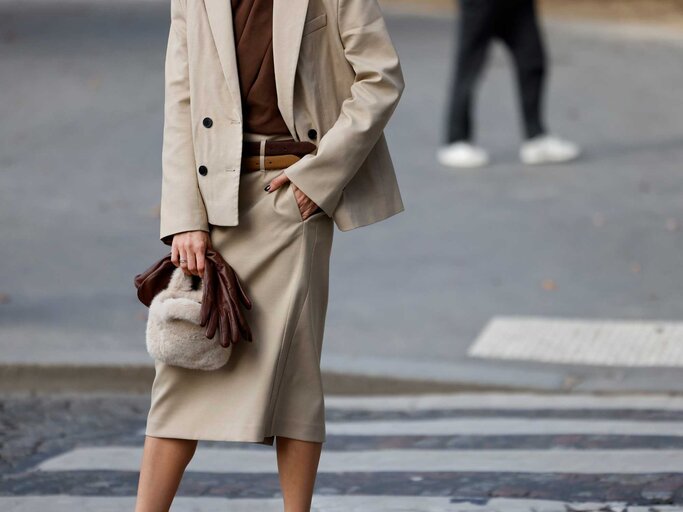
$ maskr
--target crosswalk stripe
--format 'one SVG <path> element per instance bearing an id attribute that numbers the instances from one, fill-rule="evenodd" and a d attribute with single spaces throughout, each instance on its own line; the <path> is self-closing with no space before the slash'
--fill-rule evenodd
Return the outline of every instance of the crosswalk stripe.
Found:
<path id="1" fill-rule="evenodd" d="M 565 394 L 541 394 L 467 393 L 460 394 L 444 394 L 369 396 L 364 397 L 331 395 L 324 400 L 328 409 L 371 411 L 406 411 L 454 409 L 458 410 L 475 409 L 527 410 L 540 409 L 553 409 L 558 410 L 577 409 L 594 410 L 598 409 L 611 410 L 619 409 L 632 410 L 683 410 L 683 397 L 663 395 L 626 395 L 604 396 Z"/>
<path id="2" fill-rule="evenodd" d="M 485 504 L 478 504 L 467 502 L 451 503 L 449 498 L 437 497 L 350 496 L 322 496 L 316 495 L 313 499 L 311 512 L 374 512 L 379 510 L 389 512 L 516 512 L 565 512 L 567 503 L 561 501 L 496 498 L 490 500 Z M 134 510 L 135 497 L 88 497 L 55 495 L 35 497 L 0 497 L 0 510 L 11 512 L 34 512 L 38 510 L 48 510 L 54 512 L 121 512 Z M 178 497 L 173 502 L 172 512 L 247 512 L 258 510 L 264 512 L 281 512 L 283 501 L 279 498 L 253 499 L 198 498 Z M 587 510 L 604 510 L 606 505 L 612 505 L 614 510 L 623 509 L 624 503 L 597 503 L 591 508 L 583 504 L 581 508 Z M 683 509 L 678 506 L 663 506 L 657 505 L 657 512 L 679 512 Z M 652 507 L 628 505 L 629 512 L 648 512 Z"/>
<path id="3" fill-rule="evenodd" d="M 369 420 L 345 422 L 327 422 L 326 427 L 328 435 L 343 436 L 386 436 L 390 435 L 417 436 L 431 435 L 452 436 L 502 436 L 525 435 L 535 436 L 544 435 L 615 435 L 638 436 L 683 437 L 683 422 L 661 421 L 643 421 L 555 419 L 515 418 L 497 417 L 499 418 L 445 418 L 402 420 Z M 136 431 L 139 436 L 145 436 L 145 428 Z"/>
<path id="4" fill-rule="evenodd" d="M 410 450 L 391 449 L 339 452 L 327 451 L 322 454 L 319 472 L 384 472 L 388 471 L 411 472 L 481 472 L 576 473 L 591 474 L 614 473 L 636 474 L 641 473 L 679 473 L 683 467 L 683 450 L 510 450 Z M 44 471 L 80 471 L 89 470 L 138 471 L 142 452 L 139 447 L 107 447 L 103 448 L 80 448 L 47 460 L 37 466 Z M 274 449 L 266 448 L 262 450 L 209 448 L 199 448 L 188 468 L 189 472 L 230 473 L 272 473 L 277 471 Z"/>
<path id="5" fill-rule="evenodd" d="M 657 421 L 584 420 L 566 419 L 504 418 L 443 418 L 404 420 L 400 421 L 390 420 L 378 420 L 343 422 L 328 422 L 326 428 L 328 434 L 349 436 L 390 435 L 468 435 L 491 436 L 532 435 L 563 435 L 567 434 L 584 435 L 638 435 L 683 437 L 683 422 Z"/>
<path id="6" fill-rule="evenodd" d="M 577 319 L 534 317 L 494 317 L 468 350 L 468 355 L 474 357 L 513 360 L 526 360 L 570 364 L 634 367 L 683 367 L 683 348 L 679 341 L 683 336 L 683 323 L 675 322 L 590 319 Z"/>

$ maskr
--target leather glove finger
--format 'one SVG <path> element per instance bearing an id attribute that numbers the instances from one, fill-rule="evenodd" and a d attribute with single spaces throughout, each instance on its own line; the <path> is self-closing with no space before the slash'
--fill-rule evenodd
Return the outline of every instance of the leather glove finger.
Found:
<path id="1" fill-rule="evenodd" d="M 245 316 L 240 307 L 242 303 L 246 309 L 251 309 L 252 305 L 250 301 L 244 292 L 237 276 L 231 268 L 226 273 L 225 278 L 229 292 L 228 295 L 230 302 L 230 306 L 234 313 L 234 320 L 239 329 L 241 336 L 248 341 L 252 341 L 252 335 Z"/>
<path id="2" fill-rule="evenodd" d="M 229 277 L 228 273 L 220 273 L 219 281 L 221 288 L 221 300 L 228 301 L 223 303 L 224 310 L 228 316 L 230 332 L 229 335 L 232 343 L 237 343 L 240 338 L 240 331 L 235 311 L 235 309 L 239 310 L 236 306 L 235 294 L 230 292 Z"/>
<path id="3" fill-rule="evenodd" d="M 240 309 L 239 304 L 230 304 L 235 312 L 235 315 L 241 336 L 246 340 L 250 342 L 252 341 L 252 335 L 251 330 L 246 319 L 244 312 Z"/>
<path id="4" fill-rule="evenodd" d="M 230 334 L 232 343 L 237 343 L 241 338 L 241 334 L 238 321 L 235 313 L 235 309 L 230 301 L 227 305 L 227 312 L 231 331 Z"/>
<path id="5" fill-rule="evenodd" d="M 230 285 L 227 289 L 231 297 L 234 296 L 238 296 L 239 300 L 247 309 L 251 309 L 252 305 L 251 301 L 244 290 L 242 285 L 232 267 L 226 262 L 222 258 L 215 250 L 209 249 L 206 254 L 208 259 L 214 263 L 216 275 L 221 277 L 224 281 Z"/>
<path id="6" fill-rule="evenodd" d="M 234 299 L 236 303 L 241 301 L 249 310 L 251 307 L 251 302 L 244 291 L 235 272 L 230 266 L 226 264 L 222 270 L 222 275 L 225 282 L 226 282 L 230 297 Z"/>
<path id="7" fill-rule="evenodd" d="M 215 307 L 216 299 L 215 269 L 211 261 L 207 260 L 205 264 L 204 276 L 202 280 L 203 288 L 202 304 L 200 311 L 200 325 L 205 326 L 208 324 L 210 315 Z"/>
<path id="8" fill-rule="evenodd" d="M 229 347 L 232 341 L 230 337 L 230 328 L 228 318 L 226 311 L 221 308 L 218 315 L 219 319 L 219 326 L 220 344 L 224 347 Z"/>
<path id="9" fill-rule="evenodd" d="M 213 339 L 218 331 L 219 321 L 219 315 L 217 310 L 213 309 L 210 313 L 205 332 L 206 339 Z"/>
<path id="10" fill-rule="evenodd" d="M 208 339 L 213 339 L 219 328 L 219 315 L 220 313 L 219 308 L 220 304 L 216 303 L 217 297 L 214 286 L 213 292 L 207 298 L 207 303 L 201 305 L 206 307 L 206 329 L 205 334 Z M 215 278 L 209 278 L 209 280 L 213 280 Z"/>
<path id="11" fill-rule="evenodd" d="M 239 278 L 236 274 L 232 268 L 230 270 L 232 275 L 237 284 L 239 294 L 239 298 L 241 303 L 246 309 L 250 310 L 252 307 L 252 303 L 244 290 L 243 286 Z"/>
<path id="12" fill-rule="evenodd" d="M 245 334 L 251 339 L 251 332 L 245 319 L 239 307 L 240 302 L 251 309 L 251 302 L 241 286 L 234 271 L 214 249 L 208 249 L 207 258 L 214 263 L 214 277 L 216 281 L 215 300 L 215 305 L 221 312 L 222 326 L 225 326 L 221 335 L 222 344 L 229 342 L 234 343 L 238 342 L 241 335 Z"/>
<path id="13" fill-rule="evenodd" d="M 224 299 L 218 291 L 216 295 L 216 302 L 212 309 L 212 320 L 216 323 L 218 335 L 218 340 L 222 347 L 227 347 L 230 345 L 230 341 L 227 315 L 225 309 Z"/>

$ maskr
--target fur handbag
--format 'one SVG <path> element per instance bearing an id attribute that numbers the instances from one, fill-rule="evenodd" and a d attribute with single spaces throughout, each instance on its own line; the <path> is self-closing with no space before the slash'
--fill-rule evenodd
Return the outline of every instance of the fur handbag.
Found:
<path id="1" fill-rule="evenodd" d="M 147 350 L 154 359 L 170 365 L 199 370 L 215 370 L 224 366 L 229 360 L 233 346 L 224 347 L 215 339 L 206 338 L 205 330 L 201 325 L 201 312 L 203 292 L 203 281 L 197 277 L 185 275 L 182 269 L 178 268 L 173 271 L 167 288 L 160 291 L 154 297 L 150 305 L 146 331 L 146 342 Z"/>

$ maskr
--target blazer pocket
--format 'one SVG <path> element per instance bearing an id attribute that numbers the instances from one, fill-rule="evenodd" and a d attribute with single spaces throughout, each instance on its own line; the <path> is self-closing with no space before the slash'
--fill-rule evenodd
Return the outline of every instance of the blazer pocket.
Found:
<path id="1" fill-rule="evenodd" d="M 302 37 L 304 37 L 314 32 L 323 28 L 327 25 L 327 15 L 324 13 L 310 20 L 305 23 L 303 32 Z"/>

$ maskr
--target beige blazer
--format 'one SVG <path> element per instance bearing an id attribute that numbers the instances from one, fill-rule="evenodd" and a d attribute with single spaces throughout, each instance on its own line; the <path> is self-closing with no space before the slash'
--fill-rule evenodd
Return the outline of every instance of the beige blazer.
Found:
<path id="1" fill-rule="evenodd" d="M 383 131 L 401 96 L 404 84 L 400 63 L 376 0 L 274 0 L 273 27 L 273 50 L 279 108 L 293 138 L 315 142 L 317 150 L 285 170 L 290 180 L 326 212 L 343 231 L 380 221 L 403 210 L 403 205 Z M 174 233 L 193 230 L 209 230 L 209 225 L 234 226 L 239 223 L 238 200 L 243 132 L 240 94 L 230 0 L 171 0 L 171 22 L 165 66 L 165 113 L 162 158 L 163 169 L 160 236 L 168 245 Z"/>

